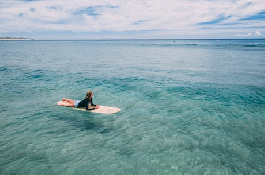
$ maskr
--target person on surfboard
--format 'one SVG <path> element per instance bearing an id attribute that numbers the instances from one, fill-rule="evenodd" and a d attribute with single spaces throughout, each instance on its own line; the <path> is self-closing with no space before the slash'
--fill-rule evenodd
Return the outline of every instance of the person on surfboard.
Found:
<path id="1" fill-rule="evenodd" d="M 99 105 L 94 105 L 92 101 L 93 93 L 92 91 L 88 91 L 86 94 L 85 99 L 81 100 L 77 100 L 67 99 L 63 98 L 62 101 L 69 103 L 68 104 L 63 106 L 76 107 L 76 108 L 85 107 L 86 109 L 87 110 L 91 110 L 98 109 L 99 107 Z"/>

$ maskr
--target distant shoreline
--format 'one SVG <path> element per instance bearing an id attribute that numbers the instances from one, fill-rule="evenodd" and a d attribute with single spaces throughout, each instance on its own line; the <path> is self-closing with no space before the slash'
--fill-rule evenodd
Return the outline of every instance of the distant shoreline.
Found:
<path id="1" fill-rule="evenodd" d="M 0 37 L 0 40 L 8 40 L 6 41 L 13 40 L 34 40 L 30 38 L 14 37 Z"/>

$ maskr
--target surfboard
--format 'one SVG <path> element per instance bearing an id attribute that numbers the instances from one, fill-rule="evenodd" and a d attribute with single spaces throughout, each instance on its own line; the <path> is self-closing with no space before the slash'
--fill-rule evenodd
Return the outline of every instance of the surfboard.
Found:
<path id="1" fill-rule="evenodd" d="M 99 106 L 99 108 L 98 109 L 90 110 L 88 111 L 91 112 L 95 113 L 110 114 L 116 113 L 120 111 L 121 111 L 121 109 L 116 107 L 103 106 Z M 57 105 L 62 106 L 66 106 L 70 103 L 63 101 L 59 101 L 55 104 Z M 78 108 L 72 107 L 73 109 L 82 111 L 86 111 L 86 108 L 84 107 Z"/>

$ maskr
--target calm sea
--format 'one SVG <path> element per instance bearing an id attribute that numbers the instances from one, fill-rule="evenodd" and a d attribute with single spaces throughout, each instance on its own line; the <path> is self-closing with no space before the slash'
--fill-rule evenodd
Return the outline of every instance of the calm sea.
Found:
<path id="1" fill-rule="evenodd" d="M 186 175 L 219 175 L 265 175 L 265 40 L 113 40 L 105 41 L 0 41 L 0 174 L 37 175 L 97 175 L 149 175 L 159 174 Z M 109 115 L 78 111 L 65 107 L 54 105 L 61 98 L 84 99 L 87 90 L 94 90 L 93 103 L 101 105 L 118 107 L 122 109 L 119 113 Z"/>

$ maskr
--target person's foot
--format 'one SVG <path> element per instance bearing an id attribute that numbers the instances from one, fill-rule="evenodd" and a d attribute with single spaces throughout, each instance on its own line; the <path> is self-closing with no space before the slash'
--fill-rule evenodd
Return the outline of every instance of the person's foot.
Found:
<path id="1" fill-rule="evenodd" d="M 64 97 L 62 100 L 62 101 L 66 101 Z"/>

